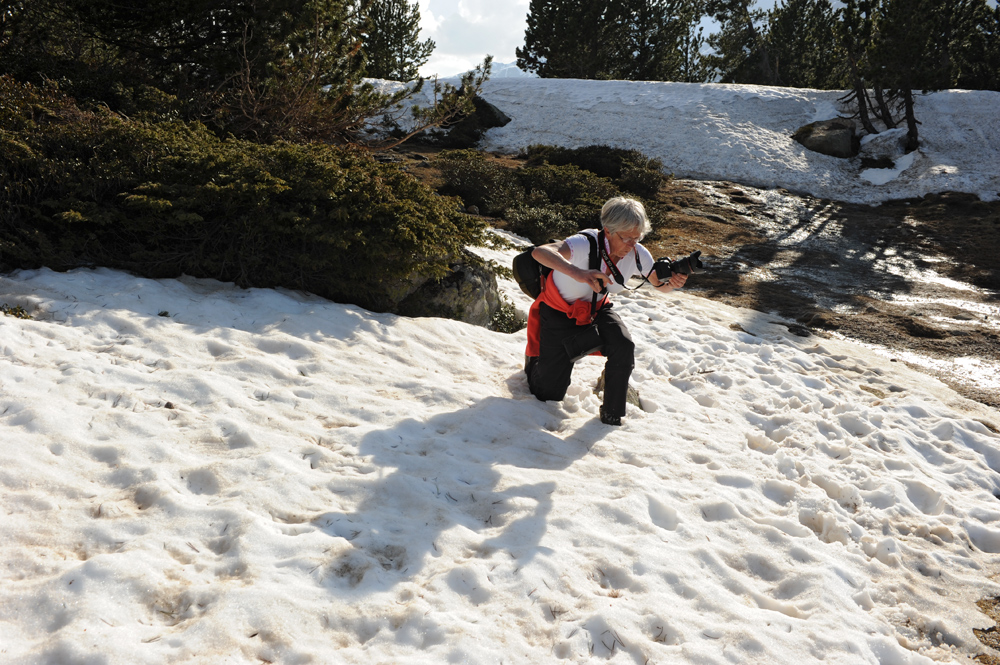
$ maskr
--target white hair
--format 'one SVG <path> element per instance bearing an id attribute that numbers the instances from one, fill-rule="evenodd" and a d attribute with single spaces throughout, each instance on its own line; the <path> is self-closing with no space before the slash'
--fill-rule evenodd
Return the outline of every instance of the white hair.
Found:
<path id="1" fill-rule="evenodd" d="M 642 203 L 634 199 L 622 197 L 616 197 L 607 201 L 602 208 L 600 220 L 603 228 L 610 233 L 617 233 L 627 231 L 637 231 L 641 238 L 652 230 Z"/>

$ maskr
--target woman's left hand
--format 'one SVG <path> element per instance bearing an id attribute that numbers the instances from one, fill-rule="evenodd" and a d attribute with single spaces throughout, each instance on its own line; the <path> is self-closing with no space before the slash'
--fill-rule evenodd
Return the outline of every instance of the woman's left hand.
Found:
<path id="1" fill-rule="evenodd" d="M 677 273 L 673 273 L 668 281 L 662 282 L 655 284 L 655 288 L 665 293 L 673 290 L 682 288 L 686 282 L 688 275 Z"/>

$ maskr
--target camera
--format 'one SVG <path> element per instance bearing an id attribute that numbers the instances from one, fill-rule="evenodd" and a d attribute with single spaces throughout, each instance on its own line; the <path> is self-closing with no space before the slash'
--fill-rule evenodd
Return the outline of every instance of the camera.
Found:
<path id="1" fill-rule="evenodd" d="M 700 260 L 701 250 L 696 250 L 686 257 L 676 260 L 672 260 L 667 257 L 659 259 L 655 262 L 653 267 L 659 280 L 666 281 L 670 279 L 671 275 L 675 273 L 687 275 L 706 272 L 703 262 Z"/>

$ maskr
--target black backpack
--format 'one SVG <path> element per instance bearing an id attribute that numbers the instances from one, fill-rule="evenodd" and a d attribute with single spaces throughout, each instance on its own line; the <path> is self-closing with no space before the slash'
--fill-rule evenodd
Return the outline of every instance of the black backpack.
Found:
<path id="1" fill-rule="evenodd" d="M 551 269 L 539 263 L 533 258 L 532 253 L 537 246 L 533 246 L 515 256 L 512 262 L 512 269 L 514 277 L 519 286 L 524 293 L 533 299 L 537 299 L 541 292 L 542 281 L 547 277 Z M 602 230 L 597 234 L 583 232 L 590 242 L 589 267 L 593 270 L 600 269 L 600 254 L 598 248 L 598 237 L 604 234 Z"/>

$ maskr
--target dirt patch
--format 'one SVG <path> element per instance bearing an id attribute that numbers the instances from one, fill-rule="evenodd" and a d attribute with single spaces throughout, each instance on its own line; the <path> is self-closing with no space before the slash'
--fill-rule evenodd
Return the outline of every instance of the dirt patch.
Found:
<path id="1" fill-rule="evenodd" d="M 986 629 L 973 629 L 974 633 L 981 643 L 991 650 L 975 657 L 974 661 L 988 665 L 1000 665 L 1000 657 L 994 654 L 1000 653 L 1000 633 L 997 625 Z M 976 603 L 980 610 L 996 623 L 1000 624 L 1000 598 L 981 599 Z"/>

